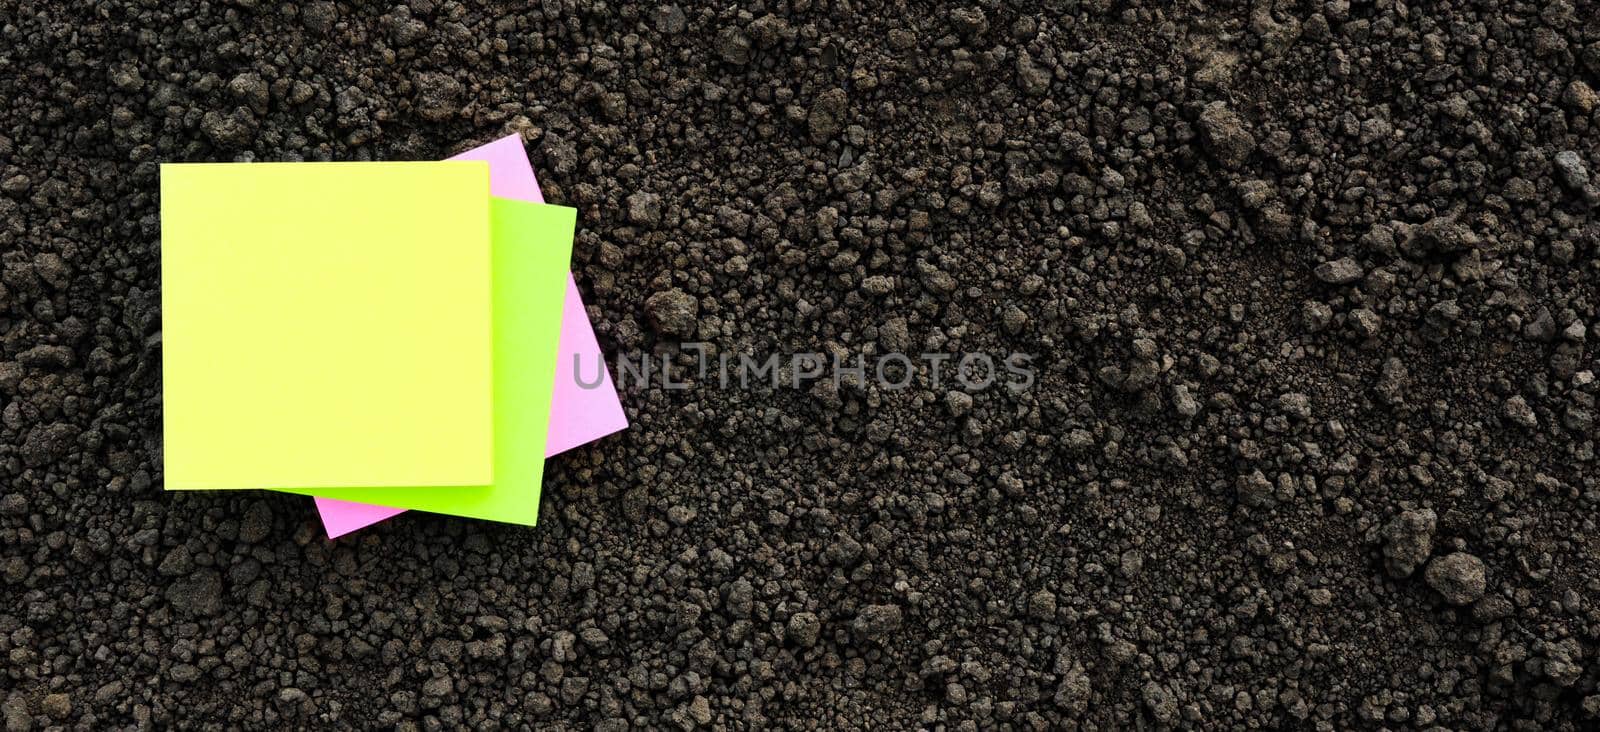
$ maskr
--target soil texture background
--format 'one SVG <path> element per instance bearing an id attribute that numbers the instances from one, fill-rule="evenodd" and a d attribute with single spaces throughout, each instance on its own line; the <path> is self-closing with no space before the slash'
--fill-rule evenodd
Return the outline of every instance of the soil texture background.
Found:
<path id="1" fill-rule="evenodd" d="M 1600 332 L 1600 7 L 1593 2 L 1321 0 L 1198 3 L 815 0 L 709 4 L 613 0 L 329 2 L 238 0 L 0 1 L 0 718 L 6 729 L 267 728 L 1593 729 L 1600 725 L 1600 478 L 1596 478 L 1596 345 Z M 668 356 L 692 388 L 628 387 L 630 430 L 556 458 L 547 472 L 540 526 L 530 529 L 414 514 L 330 543 L 305 498 L 265 493 L 162 493 L 158 163 L 181 161 L 439 159 L 513 131 L 524 138 L 548 200 L 580 210 L 573 268 L 609 354 Z M 682 341 L 730 354 L 1032 353 L 1031 389 L 970 389 L 924 372 L 904 391 L 855 377 L 794 388 L 721 389 L 699 377 Z"/>

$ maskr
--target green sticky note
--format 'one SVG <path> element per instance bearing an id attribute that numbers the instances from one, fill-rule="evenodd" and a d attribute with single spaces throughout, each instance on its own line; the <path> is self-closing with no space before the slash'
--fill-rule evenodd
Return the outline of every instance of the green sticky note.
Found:
<path id="1" fill-rule="evenodd" d="M 494 198 L 490 199 L 493 322 L 494 480 L 483 485 L 446 487 L 291 488 L 286 492 L 525 525 L 536 524 L 556 361 L 576 212 L 571 208 Z"/>
<path id="2" fill-rule="evenodd" d="M 164 485 L 168 489 L 221 489 L 305 486 L 467 485 L 493 481 L 489 170 L 480 162 L 167 164 L 161 167 Z"/>

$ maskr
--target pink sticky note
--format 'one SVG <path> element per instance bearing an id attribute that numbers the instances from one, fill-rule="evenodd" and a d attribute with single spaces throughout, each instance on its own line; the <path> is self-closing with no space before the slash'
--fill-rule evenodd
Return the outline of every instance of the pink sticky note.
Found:
<path id="1" fill-rule="evenodd" d="M 628 423 L 574 279 L 569 273 L 546 447 L 547 458 L 626 428 Z M 457 155 L 450 160 L 481 160 L 490 163 L 490 191 L 493 196 L 543 203 L 543 197 L 519 135 L 513 134 Z M 405 510 L 318 497 L 314 500 L 330 539 L 403 513 Z"/>

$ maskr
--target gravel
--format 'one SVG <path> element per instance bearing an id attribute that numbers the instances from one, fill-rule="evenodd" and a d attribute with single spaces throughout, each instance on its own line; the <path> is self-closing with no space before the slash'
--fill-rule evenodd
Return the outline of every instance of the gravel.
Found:
<path id="1" fill-rule="evenodd" d="M 1437 527 L 1437 514 L 1431 509 L 1402 511 L 1383 528 L 1384 540 L 1383 555 L 1389 576 L 1400 579 L 1410 576 L 1432 553 L 1433 537 Z"/>
<path id="2" fill-rule="evenodd" d="M 1430 561 L 1426 573 L 1426 582 L 1448 602 L 1454 605 L 1469 605 L 1483 597 L 1486 586 L 1485 564 L 1476 556 L 1463 552 L 1455 552 Z"/>
<path id="3" fill-rule="evenodd" d="M 680 289 L 674 288 L 651 295 L 644 303 L 644 311 L 649 321 L 660 334 L 667 336 L 688 337 L 693 335 L 697 326 L 698 302 L 694 297 Z"/>
<path id="4" fill-rule="evenodd" d="M 1202 132 L 1208 148 L 1222 166 L 1231 169 L 1241 167 L 1256 147 L 1256 141 L 1249 131 L 1247 123 L 1224 101 L 1214 101 L 1206 104 L 1202 110 L 1199 119 Z"/>
<path id="5" fill-rule="evenodd" d="M 1315 276 L 1324 283 L 1339 285 L 1349 284 L 1360 280 L 1364 273 L 1359 263 L 1353 257 L 1344 257 L 1339 259 L 1319 265 L 1314 271 Z"/>
<path id="6" fill-rule="evenodd" d="M 102 1 L 18 4 L 0 18 L 0 708 L 6 729 L 211 728 L 1537 729 L 1584 730 L 1600 726 L 1600 488 L 1595 451 L 1595 327 L 1600 326 L 1599 31 L 1592 2 L 964 3 L 931 10 L 884 2 L 699 4 L 597 0 L 494 4 L 415 0 L 385 4 Z M 547 199 L 579 210 L 573 269 L 607 354 L 670 356 L 681 391 L 634 385 L 623 395 L 632 428 L 551 461 L 536 529 L 411 514 L 330 543 L 304 498 L 270 493 L 162 493 L 158 163 L 170 161 L 440 159 L 511 132 L 523 136 Z M 940 352 L 1033 355 L 1031 388 L 972 390 L 919 373 L 905 390 L 863 380 L 721 390 L 698 378 L 679 340 L 706 340 L 709 354 L 864 354 Z"/>

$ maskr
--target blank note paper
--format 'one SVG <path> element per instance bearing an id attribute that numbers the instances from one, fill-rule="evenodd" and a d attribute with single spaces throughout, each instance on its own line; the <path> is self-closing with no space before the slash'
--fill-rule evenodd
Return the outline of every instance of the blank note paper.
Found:
<path id="1" fill-rule="evenodd" d="M 165 488 L 172 489 L 276 488 L 286 486 L 473 486 L 493 482 L 492 323 L 488 166 L 480 161 L 423 163 L 171 164 L 161 168 L 163 370 Z"/>

